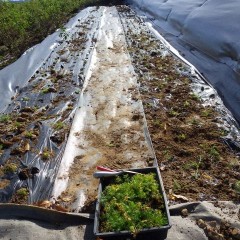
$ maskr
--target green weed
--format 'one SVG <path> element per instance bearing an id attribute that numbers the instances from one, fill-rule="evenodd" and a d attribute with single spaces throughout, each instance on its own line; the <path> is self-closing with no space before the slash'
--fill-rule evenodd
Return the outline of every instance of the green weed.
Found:
<path id="1" fill-rule="evenodd" d="M 10 115 L 6 114 L 0 114 L 0 121 L 1 123 L 5 123 L 9 121 L 11 119 Z"/>
<path id="2" fill-rule="evenodd" d="M 63 122 L 60 121 L 56 122 L 53 126 L 53 127 L 55 130 L 59 130 L 64 129 L 65 125 Z"/>
<path id="3" fill-rule="evenodd" d="M 27 188 L 19 188 L 21 189 L 17 190 L 16 194 L 18 198 L 22 200 L 26 200 L 28 196 L 29 192 Z"/>
<path id="4" fill-rule="evenodd" d="M 6 174 L 12 174 L 16 172 L 17 170 L 17 165 L 13 163 L 10 163 L 6 164 L 3 168 L 3 172 Z"/>

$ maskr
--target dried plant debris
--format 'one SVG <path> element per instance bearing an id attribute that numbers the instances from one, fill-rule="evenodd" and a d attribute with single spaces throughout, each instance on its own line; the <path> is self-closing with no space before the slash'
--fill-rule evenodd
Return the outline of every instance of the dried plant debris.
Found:
<path id="1" fill-rule="evenodd" d="M 236 240 L 240 239 L 240 230 L 234 227 L 229 223 L 225 221 L 221 221 L 220 225 L 219 223 L 218 225 L 216 221 L 205 221 L 201 219 L 197 220 L 197 225 L 204 230 L 205 233 L 209 240 Z"/>

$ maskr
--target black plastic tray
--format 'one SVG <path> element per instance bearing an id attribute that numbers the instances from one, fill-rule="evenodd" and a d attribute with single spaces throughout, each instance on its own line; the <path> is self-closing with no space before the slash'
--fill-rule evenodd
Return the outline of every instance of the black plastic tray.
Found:
<path id="1" fill-rule="evenodd" d="M 163 196 L 164 202 L 164 208 L 167 215 L 168 221 L 168 225 L 167 225 L 160 227 L 145 229 L 142 230 L 138 233 L 136 238 L 133 238 L 133 237 L 129 231 L 111 232 L 99 232 L 100 207 L 100 200 L 101 194 L 104 189 L 111 181 L 114 177 L 110 177 L 102 178 L 101 177 L 98 192 L 98 199 L 96 205 L 95 217 L 94 222 L 94 232 L 95 236 L 101 239 L 110 239 L 123 240 L 127 239 L 148 240 L 148 239 L 155 240 L 163 240 L 167 238 L 167 233 L 171 226 L 170 219 L 169 211 L 166 199 L 166 195 L 164 189 L 159 169 L 156 167 L 148 167 L 150 168 L 133 169 L 129 169 L 129 170 L 141 173 L 156 173 L 159 184 L 159 189 Z"/>

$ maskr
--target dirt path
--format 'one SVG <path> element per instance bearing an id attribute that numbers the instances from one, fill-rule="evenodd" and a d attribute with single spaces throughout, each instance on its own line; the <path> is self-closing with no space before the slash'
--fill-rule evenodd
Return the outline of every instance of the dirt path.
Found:
<path id="1" fill-rule="evenodd" d="M 116 169 L 137 168 L 147 166 L 147 162 L 152 159 L 154 155 L 149 147 L 144 134 L 144 122 L 143 107 L 139 95 L 137 79 L 132 66 L 126 43 L 124 34 L 116 8 L 111 8 L 102 8 L 103 13 L 97 40 L 85 80 L 80 99 L 80 106 L 75 115 L 78 126 L 72 135 L 75 135 L 75 143 L 77 155 L 75 157 L 69 173 L 69 179 L 66 189 L 60 198 L 71 198 L 75 200 L 73 209 L 79 210 L 85 197 L 91 198 L 95 199 L 98 184 L 97 180 L 92 177 L 97 165 L 101 165 Z M 54 188 L 58 190 L 63 186 L 64 177 L 60 174 Z M 68 156 L 63 158 L 69 160 L 68 146 L 65 151 Z M 63 174 L 67 173 L 64 166 Z"/>

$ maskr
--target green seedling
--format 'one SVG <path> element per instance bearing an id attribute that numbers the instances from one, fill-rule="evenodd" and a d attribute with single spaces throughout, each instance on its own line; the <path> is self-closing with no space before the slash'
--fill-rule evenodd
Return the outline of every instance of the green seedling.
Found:
<path id="1" fill-rule="evenodd" d="M 184 133 L 182 133 L 178 135 L 177 138 L 179 141 L 184 141 L 188 138 L 187 137 Z"/>
<path id="2" fill-rule="evenodd" d="M 41 94 L 45 94 L 49 93 L 49 88 L 43 88 L 41 92 L 43 93 Z"/>
<path id="3" fill-rule="evenodd" d="M 190 103 L 187 101 L 184 102 L 184 107 L 187 108 L 190 106 Z"/>
<path id="4" fill-rule="evenodd" d="M 0 114 L 0 123 L 5 123 L 9 121 L 10 119 L 11 121 L 11 119 L 10 115 L 6 114 Z"/>
<path id="5" fill-rule="evenodd" d="M 27 188 L 19 188 L 21 189 L 17 190 L 16 195 L 19 199 L 24 200 L 26 200 L 28 196 L 29 192 Z"/>
<path id="6" fill-rule="evenodd" d="M 59 121 L 57 122 L 53 125 L 54 130 L 55 129 L 56 130 L 60 130 L 65 128 L 65 124 L 63 122 Z"/>
<path id="7" fill-rule="evenodd" d="M 13 163 L 10 163 L 6 164 L 3 168 L 3 172 L 6 174 L 12 174 L 16 172 L 18 167 L 17 166 L 17 165 Z"/>
<path id="8" fill-rule="evenodd" d="M 45 148 L 42 153 L 41 155 L 43 160 L 49 160 L 52 156 L 53 155 L 51 151 Z"/>
<path id="9" fill-rule="evenodd" d="M 175 117 L 179 115 L 179 113 L 177 111 L 171 110 L 170 109 L 169 114 L 171 117 Z"/>
<path id="10" fill-rule="evenodd" d="M 193 93 L 190 95 L 192 100 L 196 101 L 200 101 L 200 98 L 197 94 Z"/>
<path id="11" fill-rule="evenodd" d="M 220 154 L 216 146 L 212 146 L 208 151 L 208 152 L 212 159 L 213 158 L 215 160 L 219 160 L 220 158 Z"/>
<path id="12" fill-rule="evenodd" d="M 212 112 L 212 110 L 208 109 L 204 109 L 201 113 L 202 118 L 203 117 L 207 117 L 211 116 Z"/>
<path id="13" fill-rule="evenodd" d="M 181 190 L 181 186 L 179 182 L 175 179 L 173 181 L 173 189 L 174 191 L 178 191 Z"/>

